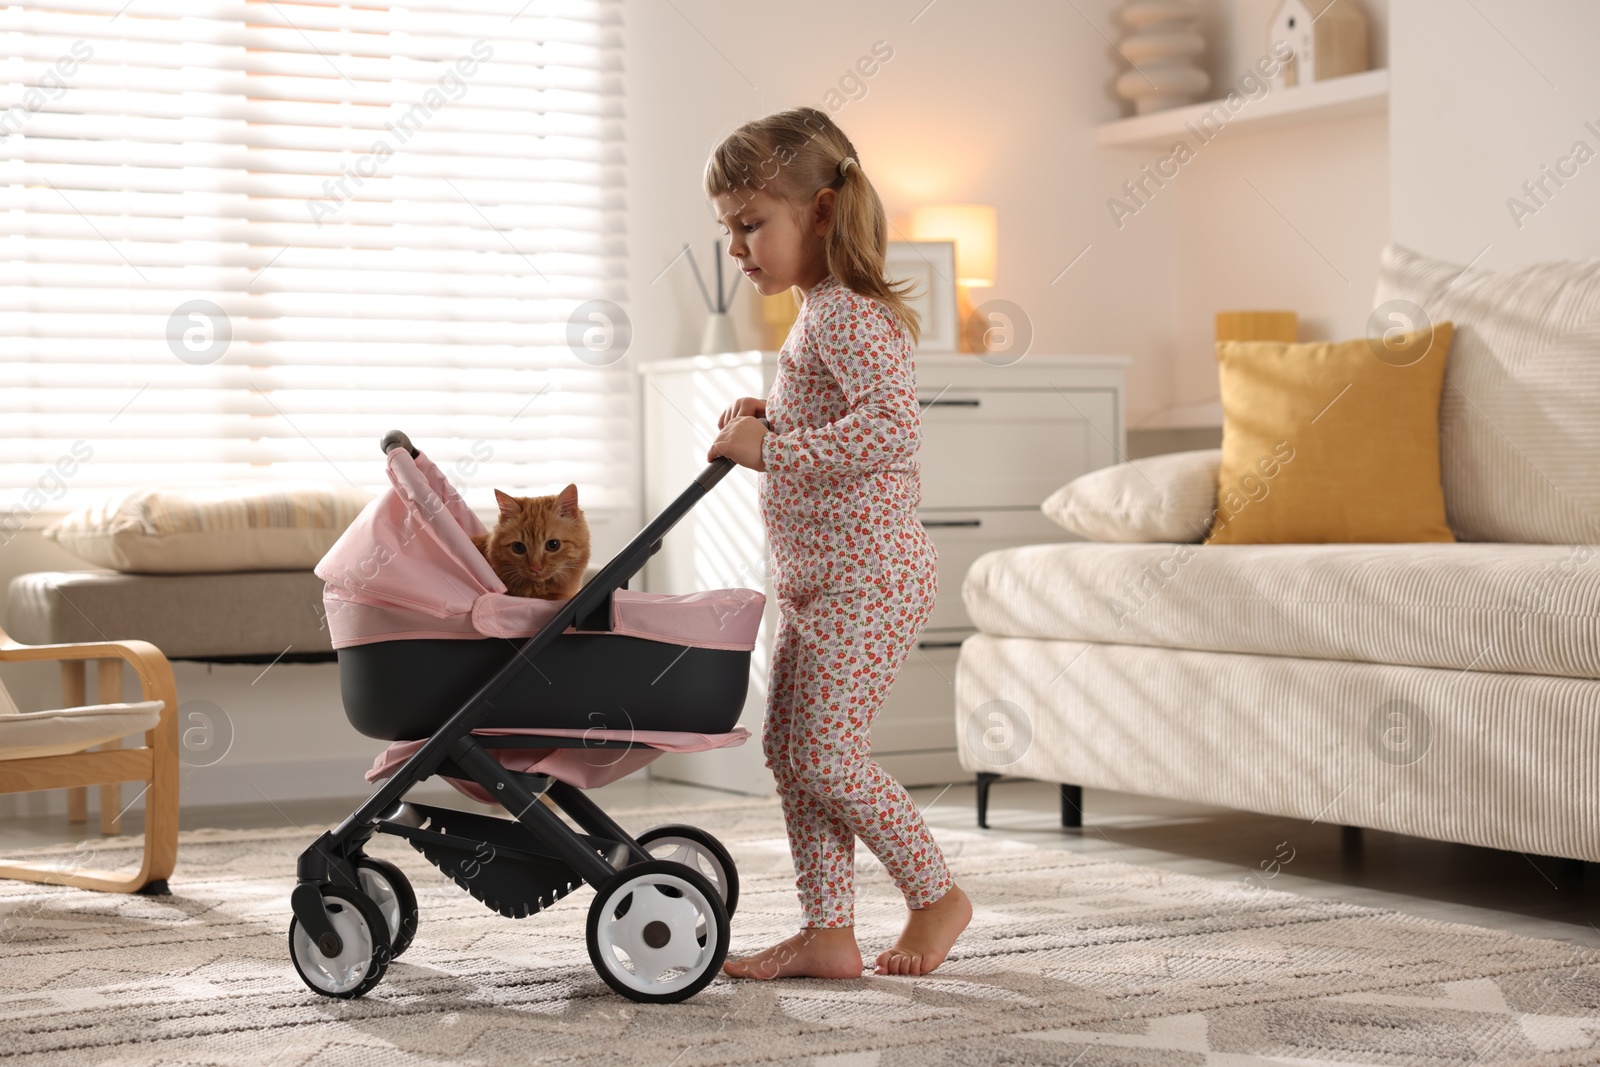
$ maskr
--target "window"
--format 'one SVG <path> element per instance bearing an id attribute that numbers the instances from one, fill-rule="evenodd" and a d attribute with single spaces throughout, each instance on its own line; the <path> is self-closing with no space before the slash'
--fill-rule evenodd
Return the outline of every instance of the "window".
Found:
<path id="1" fill-rule="evenodd" d="M 128 486 L 250 480 L 345 481 L 374 491 L 386 484 L 377 442 L 388 429 L 404 429 L 480 509 L 492 506 L 491 487 L 534 494 L 578 482 L 585 506 L 636 511 L 634 388 L 625 359 L 626 323 L 611 302 L 624 300 L 621 26 L 618 0 L 533 0 L 525 8 L 484 0 L 421 0 L 401 6 L 296 0 L 45 0 L 0 8 L 5 111 L 0 113 L 0 189 L 6 217 L 0 312 L 0 524 L 41 519 Z"/>

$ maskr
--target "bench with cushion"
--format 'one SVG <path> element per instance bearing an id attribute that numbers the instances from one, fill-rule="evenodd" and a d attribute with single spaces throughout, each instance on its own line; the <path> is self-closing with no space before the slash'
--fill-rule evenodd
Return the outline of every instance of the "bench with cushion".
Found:
<path id="1" fill-rule="evenodd" d="M 229 663 L 333 661 L 334 656 L 322 608 L 323 581 L 308 570 L 183 574 L 135 574 L 99 571 L 34 572 L 15 577 L 8 588 L 5 629 L 18 640 L 39 645 L 134 635 L 162 649 L 169 659 Z"/>

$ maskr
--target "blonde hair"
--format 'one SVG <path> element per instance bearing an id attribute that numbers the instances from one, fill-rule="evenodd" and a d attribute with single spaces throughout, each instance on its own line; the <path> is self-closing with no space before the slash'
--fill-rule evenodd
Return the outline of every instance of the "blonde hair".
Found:
<path id="1" fill-rule="evenodd" d="M 814 107 L 800 107 L 743 124 L 713 149 L 705 168 L 704 191 L 707 198 L 765 190 L 788 204 L 798 219 L 821 188 L 836 189 L 832 222 L 823 240 L 827 270 L 847 289 L 881 301 L 905 325 L 914 345 L 920 336 L 919 315 L 906 300 L 916 285 L 911 279 L 891 284 L 884 275 L 887 240 L 887 220 L 882 201 L 861 167 L 855 147 L 829 116 Z"/>

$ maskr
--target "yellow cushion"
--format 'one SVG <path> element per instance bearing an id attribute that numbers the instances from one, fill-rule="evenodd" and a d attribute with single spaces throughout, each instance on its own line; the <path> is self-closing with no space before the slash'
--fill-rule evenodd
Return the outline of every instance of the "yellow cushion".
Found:
<path id="1" fill-rule="evenodd" d="M 1224 427 L 1216 511 L 1207 544 L 1351 542 L 1453 542 L 1446 520 L 1438 452 L 1438 411 L 1453 324 L 1446 322 L 1385 343 L 1360 339 L 1339 343 L 1217 342 Z"/>
<path id="2" fill-rule="evenodd" d="M 65 516 L 44 530 L 43 535 L 92 563 L 120 571 L 147 573 L 184 573 L 274 570 L 308 570 L 315 566 L 373 496 L 364 490 L 334 484 L 265 482 L 254 484 L 219 484 L 164 488 L 138 487 Z"/>

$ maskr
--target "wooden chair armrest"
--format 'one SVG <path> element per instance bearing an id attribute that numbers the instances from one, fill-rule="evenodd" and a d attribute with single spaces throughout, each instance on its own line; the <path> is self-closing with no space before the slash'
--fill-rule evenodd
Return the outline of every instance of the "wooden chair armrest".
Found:
<path id="1" fill-rule="evenodd" d="M 147 699 L 167 699 L 175 689 L 175 682 L 168 659 L 156 646 L 146 641 L 135 639 L 114 641 L 33 645 L 25 645 L 5 637 L 0 642 L 0 661 L 51 661 L 117 658 L 131 663 L 140 679 L 143 696 Z"/>

